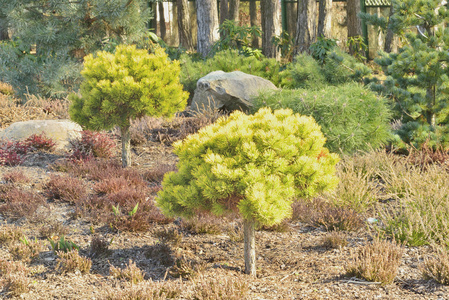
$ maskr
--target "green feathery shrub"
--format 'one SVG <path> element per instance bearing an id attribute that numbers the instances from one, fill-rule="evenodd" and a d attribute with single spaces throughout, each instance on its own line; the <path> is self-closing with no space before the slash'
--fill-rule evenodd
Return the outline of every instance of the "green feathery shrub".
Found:
<path id="1" fill-rule="evenodd" d="M 298 88 L 311 89 L 315 90 L 322 89 L 326 84 L 326 78 L 319 63 L 312 56 L 305 53 L 300 53 L 295 57 L 294 61 L 287 65 L 287 69 L 280 73 L 282 87 L 291 89 Z"/>
<path id="2" fill-rule="evenodd" d="M 166 174 L 162 183 L 163 189 L 158 195 L 157 202 L 164 214 L 191 217 L 201 211 L 209 211 L 216 215 L 221 215 L 227 212 L 237 212 L 244 218 L 245 250 L 245 258 L 246 272 L 255 275 L 255 261 L 247 257 L 255 257 L 247 251 L 254 251 L 254 224 L 272 226 L 291 216 L 292 212 L 291 205 L 295 197 L 306 197 L 334 187 L 339 182 L 335 174 L 335 167 L 339 156 L 330 153 L 324 146 L 325 140 L 319 126 L 312 117 L 302 116 L 289 109 L 273 111 L 268 108 L 263 108 L 253 115 L 247 115 L 238 111 L 231 114 L 228 118 L 222 117 L 213 124 L 201 129 L 197 134 L 190 135 L 183 141 L 174 143 L 174 151 L 179 157 L 178 172 L 171 172 Z"/>
<path id="3" fill-rule="evenodd" d="M 349 154 L 359 150 L 367 151 L 373 148 L 378 148 L 386 143 L 391 136 L 389 124 L 391 113 L 386 100 L 356 83 L 351 83 L 339 86 L 329 86 L 319 91 L 303 90 L 283 90 L 268 94 L 261 94 L 254 103 L 254 111 L 265 105 L 273 109 L 288 108 L 299 114 L 313 116 L 320 126 L 327 140 L 326 147 L 331 151 Z"/>

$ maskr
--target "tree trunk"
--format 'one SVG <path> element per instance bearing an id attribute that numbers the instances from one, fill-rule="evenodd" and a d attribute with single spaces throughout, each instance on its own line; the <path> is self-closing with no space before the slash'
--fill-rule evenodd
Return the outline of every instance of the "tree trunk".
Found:
<path id="1" fill-rule="evenodd" d="M 346 9 L 347 13 L 347 23 L 348 37 L 358 36 L 361 35 L 361 21 L 359 17 L 358 18 L 358 14 L 360 11 L 360 0 L 347 0 L 347 5 Z"/>
<path id="2" fill-rule="evenodd" d="M 240 0 L 229 0 L 229 19 L 234 21 L 237 22 L 239 21 L 239 6 Z"/>
<path id="3" fill-rule="evenodd" d="M 303 0 L 305 1 L 298 0 L 298 14 L 296 36 L 296 49 L 298 53 L 309 52 L 309 48 L 312 43 L 316 40 L 316 0 Z"/>
<path id="4" fill-rule="evenodd" d="M 262 52 L 266 57 L 275 58 L 278 60 L 280 59 L 280 52 L 274 43 L 272 43 L 272 37 L 281 35 L 280 9 L 280 4 L 278 0 L 260 0 L 262 16 Z"/>
<path id="5" fill-rule="evenodd" d="M 9 39 L 7 22 L 6 17 L 5 15 L 1 15 L 0 13 L 0 41 L 4 40 L 8 40 Z"/>
<path id="6" fill-rule="evenodd" d="M 331 25 L 332 21 L 332 7 L 333 3 L 332 0 L 320 0 L 319 3 L 319 10 L 318 31 L 317 36 L 320 37 L 322 36 L 327 38 L 331 38 L 332 34 L 331 29 L 332 29 Z"/>
<path id="7" fill-rule="evenodd" d="M 220 24 L 222 24 L 225 20 L 229 19 L 228 8 L 228 0 L 220 0 L 219 4 L 220 8 Z"/>
<path id="8" fill-rule="evenodd" d="M 219 39 L 218 26 L 218 13 L 216 4 L 216 0 L 196 0 L 197 21 L 198 27 L 197 33 L 198 45 L 198 51 L 204 58 L 208 55 L 214 43 Z"/>
<path id="9" fill-rule="evenodd" d="M 249 5 L 250 15 L 250 25 L 253 26 L 257 26 L 259 25 L 257 21 L 257 5 L 255 0 L 251 0 Z M 255 36 L 252 37 L 252 42 L 251 44 L 253 48 L 259 48 L 259 37 Z"/>
<path id="10" fill-rule="evenodd" d="M 178 30 L 179 42 L 180 46 L 185 48 L 190 51 L 194 49 L 193 40 L 192 42 L 191 25 L 190 16 L 189 11 L 188 0 L 177 0 L 178 12 Z"/>
<path id="11" fill-rule="evenodd" d="M 162 2 L 158 2 L 159 19 L 160 23 L 160 35 L 161 39 L 165 41 L 166 35 L 166 25 L 165 18 L 164 3 Z"/>
<path id="12" fill-rule="evenodd" d="M 256 268 L 255 263 L 256 265 L 255 242 L 255 224 L 254 220 L 246 220 L 245 218 L 244 222 L 244 252 L 245 270 L 245 274 L 250 274 L 248 275 L 256 276 Z"/>
<path id="13" fill-rule="evenodd" d="M 394 34 L 392 29 L 390 27 L 389 29 L 392 20 L 391 18 L 394 12 L 394 8 L 392 4 L 390 7 L 390 8 L 388 24 L 387 31 L 385 39 L 384 50 L 385 52 L 389 53 L 392 51 L 392 47 Z"/>
<path id="14" fill-rule="evenodd" d="M 131 166 L 131 142 L 130 144 L 131 139 L 130 132 L 130 126 L 125 126 L 127 127 L 122 127 L 120 128 L 121 132 L 122 150 L 122 166 L 125 167 Z"/>

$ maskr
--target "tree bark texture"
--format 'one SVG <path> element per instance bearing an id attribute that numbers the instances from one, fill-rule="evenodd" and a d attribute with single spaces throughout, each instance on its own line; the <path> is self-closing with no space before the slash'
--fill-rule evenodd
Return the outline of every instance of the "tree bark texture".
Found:
<path id="1" fill-rule="evenodd" d="M 4 40 L 8 40 L 9 38 L 7 22 L 6 17 L 5 15 L 0 15 L 0 41 Z"/>
<path id="2" fill-rule="evenodd" d="M 237 22 L 239 21 L 239 8 L 240 0 L 229 0 L 229 19 L 234 21 Z"/>
<path id="3" fill-rule="evenodd" d="M 277 48 L 275 44 L 272 43 L 272 37 L 281 35 L 280 7 L 280 2 L 277 0 L 260 0 L 261 7 L 262 19 L 262 53 L 267 57 L 273 58 L 280 59 L 280 52 Z"/>
<path id="4" fill-rule="evenodd" d="M 246 220 L 245 218 L 244 222 L 244 252 L 245 270 L 245 274 L 250 274 L 248 275 L 256 276 L 256 265 L 255 242 L 255 224 L 254 220 Z"/>
<path id="5" fill-rule="evenodd" d="M 331 38 L 332 9 L 333 1 L 331 0 L 320 0 L 319 3 L 319 13 L 318 28 L 317 37 L 319 37 L 323 36 L 327 38 Z"/>
<path id="6" fill-rule="evenodd" d="M 296 49 L 298 53 L 309 52 L 309 48 L 312 43 L 316 40 L 316 0 L 298 0 L 298 14 L 296 36 Z"/>
<path id="7" fill-rule="evenodd" d="M 388 53 L 389 53 L 392 51 L 393 41 L 394 34 L 391 28 L 387 28 L 387 30 L 385 38 L 384 51 Z M 391 20 L 391 18 L 394 13 L 394 8 L 392 4 L 390 7 L 389 17 L 388 26 L 389 27 Z"/>
<path id="8" fill-rule="evenodd" d="M 180 46 L 185 48 L 190 51 L 194 49 L 194 45 L 193 43 L 191 31 L 191 24 L 189 11 L 188 0 L 177 0 L 177 8 L 178 16 L 177 20 L 178 24 L 178 30 L 179 42 Z"/>
<path id="9" fill-rule="evenodd" d="M 220 19 L 220 24 L 222 24 L 225 20 L 229 19 L 229 17 L 228 0 L 220 0 L 219 5 L 220 11 L 219 15 Z"/>
<path id="10" fill-rule="evenodd" d="M 122 159 L 122 166 L 125 167 L 131 166 L 131 142 L 130 144 L 131 139 L 130 130 L 130 126 L 126 126 L 128 127 L 120 127 L 121 133 L 122 151 L 121 155 Z"/>
<path id="11" fill-rule="evenodd" d="M 165 18 L 164 3 L 162 2 L 158 2 L 158 7 L 160 26 L 160 35 L 161 39 L 165 41 L 166 37 L 166 23 Z"/>
<path id="12" fill-rule="evenodd" d="M 196 0 L 197 21 L 198 27 L 197 33 L 198 45 L 198 51 L 204 58 L 208 55 L 211 49 L 213 44 L 219 39 L 218 24 L 218 14 L 216 2 L 215 0 Z"/>
<path id="13" fill-rule="evenodd" d="M 361 21 L 359 17 L 358 18 L 358 14 L 360 11 L 360 0 L 347 0 L 347 5 L 346 9 L 347 13 L 347 21 L 348 37 L 351 37 L 361 35 Z"/>
<path id="14" fill-rule="evenodd" d="M 257 5 L 256 1 L 250 1 L 249 5 L 250 17 L 250 25 L 253 26 L 259 26 L 259 25 L 257 21 Z M 252 45 L 253 48 L 259 48 L 259 39 L 257 36 L 253 36 L 251 45 Z"/>

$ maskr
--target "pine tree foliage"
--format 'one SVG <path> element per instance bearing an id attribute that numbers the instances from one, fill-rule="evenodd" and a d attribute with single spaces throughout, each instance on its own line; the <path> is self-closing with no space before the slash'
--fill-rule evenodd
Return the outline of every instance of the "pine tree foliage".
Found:
<path id="1" fill-rule="evenodd" d="M 396 53 L 387 54 L 383 52 L 376 62 L 382 66 L 387 76 L 386 80 L 381 84 L 373 84 L 374 89 L 381 91 L 395 100 L 398 116 L 402 121 L 403 125 L 397 132 L 403 142 L 418 146 L 425 142 L 432 146 L 442 145 L 449 148 L 449 70 L 448 66 L 449 60 L 449 55 L 447 51 L 449 47 L 449 29 L 446 24 L 449 23 L 449 12 L 446 6 L 442 4 L 442 0 L 392 0 L 394 11 L 388 26 L 395 33 L 404 36 L 404 46 Z M 368 20 L 377 25 L 386 26 L 386 21 L 382 19 L 377 20 L 371 16 Z"/>
<path id="2" fill-rule="evenodd" d="M 253 115 L 246 115 L 241 112 L 234 112 L 227 118 L 221 118 L 215 123 L 201 130 L 196 134 L 188 136 L 185 140 L 174 144 L 174 152 L 179 156 L 178 171 L 169 173 L 164 177 L 163 190 L 158 194 L 157 202 L 165 214 L 172 215 L 190 216 L 199 211 L 210 211 L 218 216 L 230 211 L 238 211 L 245 220 L 252 220 L 260 224 L 269 225 L 277 224 L 291 215 L 291 205 L 294 198 L 311 196 L 321 191 L 330 189 L 336 185 L 335 166 L 339 158 L 324 148 L 325 138 L 313 118 L 294 114 L 291 110 L 283 109 L 272 112 L 270 108 L 263 108 Z"/>
<path id="3" fill-rule="evenodd" d="M 133 43 L 143 40 L 147 31 L 147 24 L 152 16 L 146 0 L 80 0 L 76 1 L 66 0 L 0 0 L 0 13 L 6 16 L 7 23 L 12 35 L 12 40 L 0 43 L 0 79 L 13 85 L 19 95 L 27 92 L 44 96 L 58 97 L 65 95 L 67 91 L 77 86 L 80 81 L 81 60 L 84 55 L 106 48 L 115 48 L 110 45 L 122 43 Z"/>
<path id="4" fill-rule="evenodd" d="M 117 125 L 121 128 L 122 135 L 126 133 L 130 126 L 130 121 L 147 115 L 171 117 L 176 111 L 184 109 L 187 103 L 188 93 L 182 90 L 182 86 L 179 82 L 180 67 L 177 61 L 171 62 L 162 48 L 157 48 L 154 54 L 150 54 L 145 50 L 136 49 L 136 45 L 118 45 L 114 54 L 104 51 L 98 52 L 95 57 L 91 54 L 84 58 L 84 68 L 81 73 L 84 79 L 80 90 L 81 96 L 72 93 L 69 97 L 72 102 L 69 112 L 72 119 L 82 125 L 93 130 L 110 129 Z"/>

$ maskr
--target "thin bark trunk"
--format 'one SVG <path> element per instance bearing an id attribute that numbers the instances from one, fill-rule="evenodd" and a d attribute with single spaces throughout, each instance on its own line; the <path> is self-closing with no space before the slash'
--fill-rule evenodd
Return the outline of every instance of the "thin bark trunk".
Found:
<path id="1" fill-rule="evenodd" d="M 178 26 L 179 44 L 183 47 L 190 51 L 194 49 L 193 40 L 192 42 L 191 25 L 190 16 L 189 11 L 188 0 L 177 0 L 178 12 Z"/>
<path id="2" fill-rule="evenodd" d="M 298 14 L 296 36 L 296 48 L 298 53 L 309 52 L 309 48 L 312 43 L 316 40 L 316 0 L 303 0 L 305 1 L 298 0 Z"/>
<path id="3" fill-rule="evenodd" d="M 161 39 L 165 41 L 166 35 L 166 25 L 165 18 L 164 3 L 159 1 L 158 6 L 160 26 L 160 35 Z"/>
<path id="4" fill-rule="evenodd" d="M 394 12 L 393 4 L 392 6 L 391 4 L 390 9 L 389 18 L 387 31 L 385 39 L 384 50 L 385 52 L 389 53 L 392 51 L 393 39 L 394 35 L 393 31 L 390 27 L 390 22 L 392 21 L 391 19 Z"/>
<path id="5" fill-rule="evenodd" d="M 346 9 L 347 13 L 347 21 L 348 37 L 358 36 L 361 35 L 361 21 L 357 14 L 360 12 L 360 0 L 347 0 L 347 5 Z"/>
<path id="6" fill-rule="evenodd" d="M 239 6 L 240 0 L 229 0 L 229 19 L 234 21 L 237 22 L 239 21 Z"/>
<path id="7" fill-rule="evenodd" d="M 131 145 L 130 140 L 131 142 L 130 130 L 130 126 L 126 126 L 128 127 L 122 127 L 120 128 L 121 132 L 122 150 L 122 166 L 125 167 L 131 166 Z"/>
<path id="8" fill-rule="evenodd" d="M 198 51 L 204 58 L 208 55 L 214 43 L 219 39 L 218 26 L 218 13 L 216 4 L 216 0 L 196 0 L 197 21 L 198 27 L 198 37 L 197 35 L 198 43 Z"/>
<path id="9" fill-rule="evenodd" d="M 319 10 L 318 31 L 317 36 L 320 37 L 322 36 L 327 38 L 331 38 L 332 12 L 332 4 L 333 4 L 332 0 L 320 0 L 319 3 Z"/>
<path id="10" fill-rule="evenodd" d="M 255 0 L 251 0 L 249 5 L 250 15 L 250 25 L 253 26 L 257 26 L 259 25 L 257 21 L 257 5 Z M 252 39 L 252 43 L 251 43 L 253 48 L 259 48 L 259 37 L 255 36 L 253 36 Z"/>
<path id="11" fill-rule="evenodd" d="M 220 24 L 222 24 L 225 20 L 229 19 L 228 0 L 220 0 L 219 4 L 220 12 Z"/>
<path id="12" fill-rule="evenodd" d="M 255 242 L 255 224 L 254 220 L 246 220 L 245 218 L 244 222 L 244 252 L 245 270 L 245 274 L 250 274 L 248 275 L 256 276 L 256 265 Z"/>
<path id="13" fill-rule="evenodd" d="M 272 37 L 281 35 L 280 12 L 280 4 L 278 0 L 260 0 L 262 16 L 262 53 L 267 57 L 276 58 L 278 61 L 280 58 L 280 52 L 274 43 L 272 43 Z"/>

